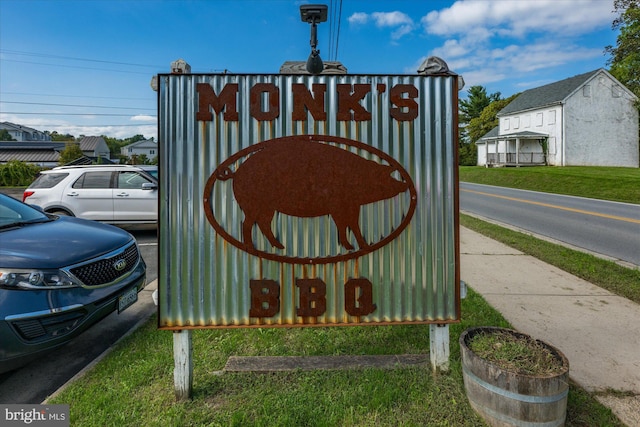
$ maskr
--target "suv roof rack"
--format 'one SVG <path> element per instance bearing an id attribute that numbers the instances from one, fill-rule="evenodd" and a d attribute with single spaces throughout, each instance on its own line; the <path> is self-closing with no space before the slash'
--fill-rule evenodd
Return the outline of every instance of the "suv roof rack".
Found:
<path id="1" fill-rule="evenodd" d="M 105 168 L 120 167 L 130 167 L 139 168 L 140 165 L 118 164 L 94 164 L 90 165 L 69 165 L 57 166 L 51 169 L 59 170 L 64 169 L 92 168 L 103 167 Z"/>

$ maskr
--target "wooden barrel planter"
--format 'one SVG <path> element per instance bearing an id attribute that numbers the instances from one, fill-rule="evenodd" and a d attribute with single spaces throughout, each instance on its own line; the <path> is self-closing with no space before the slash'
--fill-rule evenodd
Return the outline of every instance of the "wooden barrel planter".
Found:
<path id="1" fill-rule="evenodd" d="M 467 396 L 472 407 L 490 426 L 550 427 L 565 426 L 567 399 L 569 388 L 569 363 L 566 357 L 555 347 L 524 334 L 509 329 L 492 327 L 477 327 L 465 330 L 460 337 L 463 378 Z M 557 362 L 558 366 L 553 374 L 524 374 L 516 371 L 512 368 L 506 369 L 498 362 L 492 362 L 474 353 L 469 346 L 475 336 L 479 334 L 490 334 L 495 332 L 506 333 L 542 346 L 550 352 L 553 365 Z"/>

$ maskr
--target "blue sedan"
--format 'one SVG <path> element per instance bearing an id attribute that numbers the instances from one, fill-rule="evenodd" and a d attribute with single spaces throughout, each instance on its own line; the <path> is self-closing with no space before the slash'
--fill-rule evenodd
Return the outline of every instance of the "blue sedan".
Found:
<path id="1" fill-rule="evenodd" d="M 0 194 L 0 373 L 15 369 L 64 344 L 112 312 L 124 310 L 137 300 L 138 294 L 146 284 L 146 267 L 134 238 L 127 232 L 117 227 L 77 218 L 47 214 L 4 194 Z"/>

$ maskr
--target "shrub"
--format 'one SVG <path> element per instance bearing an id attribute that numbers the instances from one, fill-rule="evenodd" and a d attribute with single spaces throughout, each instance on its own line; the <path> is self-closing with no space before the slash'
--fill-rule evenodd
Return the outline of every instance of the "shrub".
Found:
<path id="1" fill-rule="evenodd" d="M 42 169 L 40 167 L 17 160 L 10 160 L 9 162 L 0 165 L 0 186 L 9 187 L 28 186 Z"/>

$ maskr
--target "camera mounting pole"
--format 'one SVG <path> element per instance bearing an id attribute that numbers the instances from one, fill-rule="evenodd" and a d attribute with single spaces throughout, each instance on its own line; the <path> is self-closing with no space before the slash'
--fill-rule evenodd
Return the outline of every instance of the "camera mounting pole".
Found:
<path id="1" fill-rule="evenodd" d="M 326 21 L 328 8 L 326 5 L 316 4 L 300 5 L 301 21 L 311 24 L 311 38 L 310 40 L 311 52 L 306 64 L 306 70 L 311 74 L 315 75 L 319 74 L 323 71 L 324 67 L 323 61 L 320 57 L 320 51 L 316 49 L 317 43 L 317 24 Z"/>

